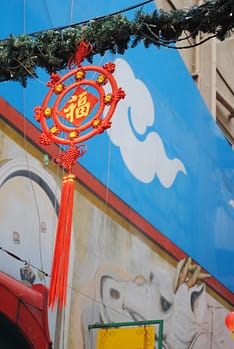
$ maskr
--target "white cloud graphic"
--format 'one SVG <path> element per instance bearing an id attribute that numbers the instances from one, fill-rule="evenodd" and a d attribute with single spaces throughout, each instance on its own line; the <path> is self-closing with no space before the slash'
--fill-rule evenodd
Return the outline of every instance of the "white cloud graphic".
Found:
<path id="1" fill-rule="evenodd" d="M 130 66 L 124 59 L 119 58 L 115 60 L 116 68 L 115 77 L 119 85 L 125 90 L 126 94 L 125 99 L 120 101 L 116 112 L 112 120 L 112 126 L 108 133 L 111 140 L 114 144 L 120 148 L 122 157 L 129 171 L 140 181 L 144 183 L 151 183 L 156 175 L 161 183 L 166 188 L 171 187 L 179 171 L 186 173 L 185 167 L 181 161 L 177 158 L 171 159 L 168 158 L 161 138 L 155 131 L 149 131 L 149 127 L 153 125 L 155 117 L 153 100 L 149 91 L 145 85 L 141 80 L 137 80 Z"/>
<path id="2" fill-rule="evenodd" d="M 234 209 L 234 200 L 230 199 L 232 200 L 229 200 L 230 207 L 231 205 Z"/>

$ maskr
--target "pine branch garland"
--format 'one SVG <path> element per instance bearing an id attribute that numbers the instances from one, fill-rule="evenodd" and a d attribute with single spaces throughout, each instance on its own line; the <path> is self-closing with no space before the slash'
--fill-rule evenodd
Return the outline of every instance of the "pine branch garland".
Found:
<path id="1" fill-rule="evenodd" d="M 230 33 L 234 26 L 234 5 L 233 0 L 210 0 L 199 6 L 194 6 L 189 9 L 180 9 L 172 11 L 156 10 L 148 14 L 140 11 L 135 14 L 134 20 L 130 21 L 127 17 L 122 14 L 111 15 L 87 22 L 85 26 L 78 24 L 70 27 L 54 30 L 43 31 L 29 35 L 22 35 L 15 37 L 11 36 L 7 39 L 0 41 L 0 81 L 4 81 L 11 80 L 19 82 L 25 87 L 29 77 L 37 77 L 36 72 L 37 67 L 43 68 L 49 73 L 55 72 L 65 68 L 69 59 L 75 52 L 77 46 L 81 40 L 89 42 L 93 45 L 93 53 L 87 58 L 91 63 L 93 55 L 98 53 L 102 55 L 107 51 L 122 54 L 130 47 L 135 47 L 142 41 L 146 48 L 153 44 L 159 47 L 163 46 L 172 47 L 171 45 L 178 44 L 189 37 L 194 38 L 200 33 L 216 36 L 220 40 L 224 40 Z M 183 37 L 185 31 L 187 36 Z"/>

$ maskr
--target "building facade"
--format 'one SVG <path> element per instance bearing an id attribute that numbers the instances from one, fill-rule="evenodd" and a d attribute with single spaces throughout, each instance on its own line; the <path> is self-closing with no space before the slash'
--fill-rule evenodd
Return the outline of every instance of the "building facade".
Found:
<path id="1" fill-rule="evenodd" d="M 230 69 L 233 59 L 232 51 L 233 47 L 233 36 L 231 32 L 224 42 L 216 39 L 213 39 L 199 46 L 189 49 L 180 50 L 181 55 L 203 98 L 212 115 L 220 127 L 231 146 L 233 145 L 233 100 L 233 77 Z M 161 8 L 169 11 L 177 9 L 186 8 L 202 5 L 204 2 L 199 0 L 195 1 L 179 0 L 162 1 L 158 0 L 156 4 L 159 9 Z M 186 42 L 191 45 L 194 45 L 206 37 L 199 34 L 195 41 L 191 40 Z"/>
<path id="2" fill-rule="evenodd" d="M 93 64 L 100 66 L 110 61 L 115 63 L 115 79 L 126 93 L 125 99 L 120 101 L 112 122 L 111 128 L 87 143 L 88 151 L 74 168 L 76 180 L 66 308 L 62 309 L 48 310 L 45 290 L 49 287 L 63 170 L 53 165 L 51 160 L 61 152 L 57 144 L 42 146 L 38 141 L 41 131 L 40 126 L 33 118 L 33 107 L 40 104 L 48 91 L 46 84 L 50 76 L 40 71 L 38 79 L 30 81 L 25 89 L 12 82 L 3 82 L 0 103 L 1 126 L 0 141 L 0 160 L 1 272 L 16 281 L 16 289 L 32 304 L 26 321 L 24 313 L 14 317 L 7 307 L 1 310 L 14 325 L 18 326 L 31 347 L 38 349 L 43 344 L 44 348 L 69 349 L 77 348 L 92 349 L 96 347 L 96 330 L 90 330 L 88 325 L 163 319 L 163 349 L 185 349 L 206 347 L 217 349 L 231 346 L 231 336 L 224 323 L 225 316 L 233 307 L 233 246 L 234 201 L 233 154 L 231 53 L 232 37 L 223 42 L 209 41 L 203 45 L 184 51 L 138 47 L 126 51 L 124 55 L 107 54 L 102 57 L 95 57 Z M 23 19 L 19 17 L 12 31 L 16 34 L 63 25 L 72 21 L 79 22 L 86 18 L 93 18 L 136 4 L 131 1 L 107 5 L 105 1 L 91 9 L 89 4 L 67 3 L 58 8 L 50 1 L 45 8 L 40 4 L 22 7 Z M 41 309 L 39 320 L 48 314 L 48 326 L 41 327 L 42 337 L 37 340 L 33 337 L 37 324 L 33 323 L 35 309 Z M 157 7 L 167 10 L 194 5 L 193 1 L 157 1 Z M 155 10 L 155 4 L 151 3 L 144 7 L 145 12 Z M 154 326 L 156 333 L 154 347 L 158 347 L 158 326 Z M 38 293 L 28 296 L 26 289 Z M 3 277 L 0 292 L 4 289 Z M 16 293 L 16 305 L 20 298 Z M 44 289 L 37 289 L 39 283 Z"/>

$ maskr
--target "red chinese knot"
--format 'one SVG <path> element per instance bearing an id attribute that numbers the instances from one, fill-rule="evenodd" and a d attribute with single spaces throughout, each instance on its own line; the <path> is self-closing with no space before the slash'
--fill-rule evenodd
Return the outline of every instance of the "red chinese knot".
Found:
<path id="1" fill-rule="evenodd" d="M 111 126 L 111 118 L 116 108 L 118 102 L 125 97 L 125 93 L 122 89 L 118 87 L 115 79 L 112 74 L 115 72 L 115 64 L 111 62 L 103 65 L 103 67 L 95 66 L 83 66 L 82 68 L 80 64 L 83 60 L 83 55 L 90 52 L 90 46 L 82 42 L 78 48 L 76 53 L 69 63 L 69 67 L 76 62 L 77 67 L 62 76 L 56 73 L 51 73 L 50 80 L 46 85 L 50 88 L 41 106 L 37 106 L 33 109 L 35 113 L 34 117 L 41 125 L 43 132 L 40 137 L 40 144 L 47 145 L 52 142 L 65 145 L 72 147 L 78 143 L 82 143 L 94 136 L 101 133 Z"/>
<path id="2" fill-rule="evenodd" d="M 66 305 L 66 296 L 70 246 L 74 195 L 74 181 L 75 177 L 72 173 L 72 168 L 76 163 L 78 158 L 82 156 L 86 151 L 86 145 L 82 143 L 94 136 L 103 132 L 111 126 L 111 118 L 116 108 L 118 102 L 125 97 L 125 93 L 122 89 L 118 87 L 113 75 L 115 68 L 114 63 L 107 63 L 103 67 L 93 66 L 80 66 L 84 59 L 91 51 L 91 45 L 81 42 L 75 54 L 68 62 L 68 69 L 75 65 L 76 68 L 67 72 L 65 75 L 61 76 L 56 73 L 51 74 L 50 80 L 47 84 L 49 90 L 41 106 L 34 107 L 35 119 L 41 124 L 42 130 L 39 140 L 40 144 L 49 146 L 52 142 L 63 145 L 65 150 L 61 150 L 53 159 L 53 163 L 66 169 L 70 173 L 64 176 L 62 185 L 58 220 L 49 292 L 49 306 L 53 308 L 58 300 L 60 309 Z"/>

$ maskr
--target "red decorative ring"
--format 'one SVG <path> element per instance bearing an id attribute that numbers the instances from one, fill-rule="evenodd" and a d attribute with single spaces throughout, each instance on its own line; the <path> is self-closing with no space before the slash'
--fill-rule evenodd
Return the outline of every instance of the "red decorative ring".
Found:
<path id="1" fill-rule="evenodd" d="M 118 101 L 126 95 L 122 89 L 118 88 L 117 84 L 112 74 L 114 71 L 115 65 L 112 63 L 108 63 L 103 66 L 105 67 L 91 66 L 80 67 L 68 72 L 62 78 L 57 74 L 52 74 L 50 82 L 47 84 L 50 88 L 44 100 L 41 108 L 35 107 L 35 117 L 41 124 L 44 135 L 51 141 L 59 144 L 70 145 L 83 142 L 97 134 L 101 133 L 111 125 L 110 120 L 116 108 Z M 86 106 L 90 106 L 89 98 L 94 101 L 92 104 L 99 104 L 98 109 L 94 115 L 90 117 L 92 110 L 87 113 L 80 122 L 81 117 L 79 113 L 83 106 L 78 104 L 82 101 L 81 96 L 85 94 L 87 101 Z M 99 80 L 89 79 L 85 79 L 88 72 L 97 72 L 104 78 Z M 88 86 L 93 88 L 97 91 L 98 97 L 81 87 Z M 66 86 L 66 80 L 74 76 L 76 81 Z M 107 94 L 103 86 L 108 84 L 111 91 Z M 68 102 L 63 104 L 64 98 L 69 95 L 70 97 Z M 52 106 L 50 104 L 51 100 L 56 94 L 56 99 Z M 53 126 L 48 126 L 49 121 L 52 117 L 53 122 Z M 68 121 L 68 126 L 62 122 L 62 118 Z M 81 77 L 76 78 L 78 72 L 82 72 Z"/>

